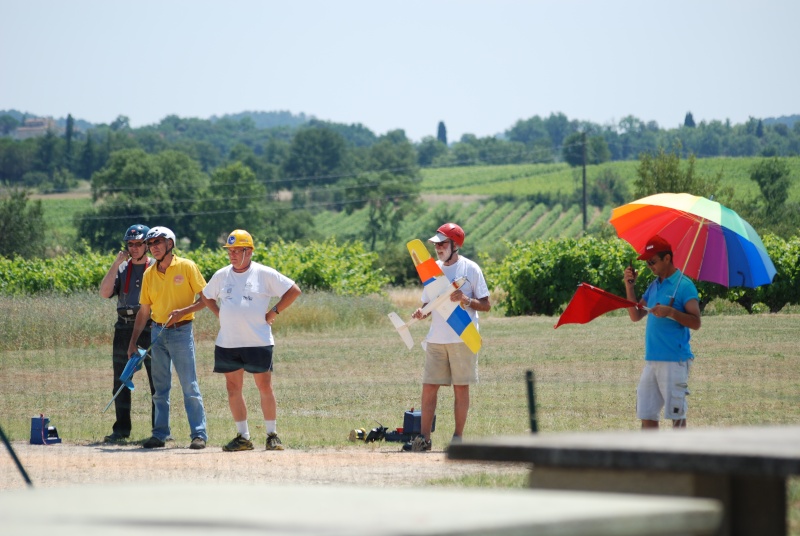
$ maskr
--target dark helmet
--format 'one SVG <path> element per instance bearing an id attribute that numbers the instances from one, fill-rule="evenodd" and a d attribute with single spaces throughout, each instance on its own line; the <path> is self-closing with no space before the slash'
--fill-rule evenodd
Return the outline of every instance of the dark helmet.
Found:
<path id="1" fill-rule="evenodd" d="M 150 230 L 150 228 L 144 225 L 140 224 L 136 224 L 129 227 L 126 232 L 123 239 L 124 242 L 127 242 L 131 240 L 144 240 L 145 237 Z"/>

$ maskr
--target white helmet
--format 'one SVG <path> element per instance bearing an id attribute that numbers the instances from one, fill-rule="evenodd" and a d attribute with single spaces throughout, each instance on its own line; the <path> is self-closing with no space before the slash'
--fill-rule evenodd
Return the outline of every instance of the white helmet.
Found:
<path id="1" fill-rule="evenodd" d="M 167 239 L 171 239 L 174 245 L 176 241 L 175 235 L 169 228 L 161 226 L 157 226 L 150 229 L 148 233 L 146 234 L 145 241 L 147 241 L 153 238 L 163 237 Z"/>

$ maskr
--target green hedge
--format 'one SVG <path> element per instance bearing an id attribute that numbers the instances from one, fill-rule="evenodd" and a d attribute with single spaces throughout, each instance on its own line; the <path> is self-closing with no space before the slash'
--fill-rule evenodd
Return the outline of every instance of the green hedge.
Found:
<path id="1" fill-rule="evenodd" d="M 508 253 L 502 261 L 494 262 L 483 256 L 481 261 L 490 287 L 504 290 L 503 305 L 508 316 L 538 314 L 552 316 L 558 314 L 570 300 L 580 282 L 586 282 L 620 296 L 626 295 L 621 274 L 636 255 L 628 243 L 620 239 L 602 240 L 591 236 L 578 239 L 554 239 L 508 244 Z M 253 259 L 276 269 L 294 279 L 303 290 L 321 290 L 349 296 L 362 296 L 380 292 L 391 280 L 378 265 L 378 254 L 366 251 L 362 242 L 349 242 L 339 245 L 333 238 L 325 241 L 306 244 L 279 242 L 266 247 L 257 247 Z M 115 254 L 88 253 L 33 260 L 0 258 L 0 292 L 7 294 L 28 294 L 53 291 L 67 293 L 79 290 L 96 290 L 112 262 Z M 713 283 L 697 282 L 702 307 L 716 297 L 741 304 L 750 312 L 767 309 L 775 313 L 788 304 L 800 304 L 800 236 L 785 240 L 773 235 L 766 235 L 763 242 L 778 271 L 773 283 L 755 289 L 727 288 Z M 216 270 L 229 263 L 224 249 L 201 249 L 178 254 L 194 260 L 207 280 Z M 637 295 L 641 296 L 650 277 L 637 279 Z M 637 262 L 638 270 L 646 270 L 642 262 Z"/>
<path id="2" fill-rule="evenodd" d="M 390 281 L 381 268 L 376 267 L 378 254 L 366 251 L 362 243 L 355 242 L 339 245 L 333 238 L 322 242 L 302 245 L 294 243 L 279 242 L 266 247 L 257 247 L 253 258 L 258 262 L 271 266 L 295 280 L 303 290 L 323 290 L 342 295 L 361 296 L 379 292 Z M 72 254 L 49 259 L 26 260 L 18 257 L 11 259 L 0 257 L 0 292 L 8 294 L 29 294 L 43 292 L 54 292 L 68 293 L 80 290 L 96 290 L 114 259 L 115 254 L 88 253 Z M 191 259 L 196 263 L 207 280 L 220 268 L 228 264 L 228 258 L 223 248 L 200 248 L 190 252 L 175 251 L 178 255 Z"/>
<path id="3" fill-rule="evenodd" d="M 495 263 L 483 258 L 485 274 L 490 287 L 504 290 L 503 305 L 508 316 L 539 314 L 551 316 L 559 313 L 571 298 L 580 282 L 586 282 L 620 296 L 625 296 L 622 274 L 625 268 L 637 255 L 628 243 L 620 239 L 600 240 L 590 236 L 578 239 L 554 239 L 531 242 L 508 244 L 509 252 L 502 261 Z M 728 288 L 714 283 L 697 282 L 702 307 L 716 297 L 739 303 L 750 312 L 757 310 L 756 304 L 764 304 L 771 312 L 778 312 L 784 305 L 800 303 L 800 238 L 796 237 L 786 241 L 774 235 L 765 235 L 764 244 L 778 271 L 772 283 L 755 289 Z M 637 296 L 641 296 L 651 278 L 643 277 L 637 280 Z M 645 270 L 643 263 L 637 261 L 637 270 Z"/>

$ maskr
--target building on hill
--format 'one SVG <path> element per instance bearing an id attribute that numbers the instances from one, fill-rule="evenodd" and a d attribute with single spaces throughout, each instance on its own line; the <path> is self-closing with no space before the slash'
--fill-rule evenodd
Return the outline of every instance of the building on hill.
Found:
<path id="1" fill-rule="evenodd" d="M 24 120 L 24 122 L 22 126 L 17 127 L 13 133 L 13 138 L 20 140 L 37 137 L 44 136 L 48 131 L 52 131 L 57 134 L 60 134 L 62 129 L 58 128 L 56 122 L 51 118 L 29 118 Z"/>

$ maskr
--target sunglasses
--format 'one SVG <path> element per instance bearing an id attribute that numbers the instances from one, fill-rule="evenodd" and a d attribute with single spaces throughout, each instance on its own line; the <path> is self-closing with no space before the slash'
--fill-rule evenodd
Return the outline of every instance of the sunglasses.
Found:
<path id="1" fill-rule="evenodd" d="M 137 248 L 144 247 L 146 243 L 142 242 L 128 242 L 127 245 L 128 248 Z"/>
<path id="2" fill-rule="evenodd" d="M 665 252 L 661 252 L 663 253 L 658 253 L 653 257 L 647 261 L 647 265 L 650 266 L 654 266 L 659 260 L 663 260 L 664 256 L 669 253 Z"/>
<path id="3" fill-rule="evenodd" d="M 245 248 L 241 247 L 243 248 L 226 248 L 229 254 L 235 254 L 237 255 L 242 254 L 250 248 Z"/>
<path id="4" fill-rule="evenodd" d="M 158 238 L 160 239 L 154 239 L 147 242 L 147 245 L 150 247 L 154 246 L 158 246 L 164 243 L 165 243 L 166 239 L 162 238 Z"/>

